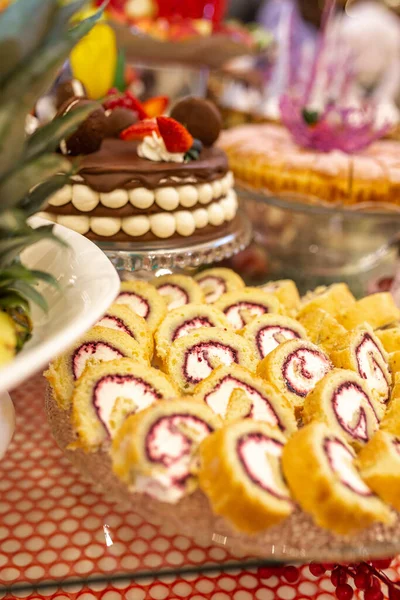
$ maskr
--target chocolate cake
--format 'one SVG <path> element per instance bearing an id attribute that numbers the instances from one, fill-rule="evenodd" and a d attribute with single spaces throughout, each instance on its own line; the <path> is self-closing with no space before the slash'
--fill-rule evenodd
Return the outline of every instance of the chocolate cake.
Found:
<path id="1" fill-rule="evenodd" d="M 120 133 L 119 137 L 111 136 L 109 126 L 105 125 L 104 139 L 99 149 L 89 154 L 82 148 L 78 173 L 71 177 L 70 183 L 57 192 L 50 200 L 43 216 L 96 240 L 105 241 L 156 240 L 170 238 L 186 238 L 193 235 L 200 236 L 226 227 L 235 217 L 237 210 L 237 199 L 233 187 L 233 176 L 229 169 L 226 155 L 220 148 L 204 144 L 179 122 L 167 117 L 158 117 L 135 122 Z M 68 156 L 71 145 L 67 139 L 61 146 L 61 151 Z M 106 110 L 106 116 L 109 121 L 119 106 L 112 111 Z M 205 118 L 210 107 L 204 106 Z M 214 137 L 218 137 L 220 131 L 214 131 Z M 184 110 L 178 110 L 178 114 L 184 115 Z M 203 105 L 199 100 L 200 113 Z"/>

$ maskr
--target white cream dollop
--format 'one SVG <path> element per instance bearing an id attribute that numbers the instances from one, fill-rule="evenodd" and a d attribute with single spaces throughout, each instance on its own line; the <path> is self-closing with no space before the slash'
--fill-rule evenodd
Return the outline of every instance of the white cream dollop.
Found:
<path id="1" fill-rule="evenodd" d="M 156 162 L 167 162 L 184 163 L 184 153 L 172 153 L 168 151 L 162 138 L 154 132 L 153 132 L 151 136 L 146 136 L 138 147 L 138 155 L 142 158 Z"/>

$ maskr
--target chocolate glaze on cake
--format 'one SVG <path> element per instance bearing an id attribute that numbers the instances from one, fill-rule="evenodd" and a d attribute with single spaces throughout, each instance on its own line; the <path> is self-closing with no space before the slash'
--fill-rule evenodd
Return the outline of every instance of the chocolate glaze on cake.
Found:
<path id="1" fill-rule="evenodd" d="M 173 178 L 192 178 L 202 184 L 222 178 L 228 171 L 228 162 L 225 153 L 216 147 L 204 148 L 200 155 L 199 160 L 182 163 L 155 162 L 139 157 L 137 153 L 138 143 L 109 138 L 104 140 L 99 151 L 83 157 L 79 174 L 87 185 L 94 190 L 101 193 L 108 193 L 116 189 L 132 189 L 138 187 L 144 187 L 148 189 L 154 189 L 158 187 L 175 186 L 177 182 Z"/>

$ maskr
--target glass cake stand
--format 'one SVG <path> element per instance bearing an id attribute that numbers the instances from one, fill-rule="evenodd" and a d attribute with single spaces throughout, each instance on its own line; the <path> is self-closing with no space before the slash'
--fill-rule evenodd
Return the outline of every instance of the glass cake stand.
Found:
<path id="1" fill-rule="evenodd" d="M 179 271 L 193 269 L 229 258 L 243 250 L 249 245 L 252 235 L 252 227 L 248 217 L 241 209 L 234 220 L 228 225 L 223 233 L 212 233 L 199 237 L 155 241 L 141 242 L 98 242 L 99 247 L 103 250 L 118 271 L 122 272 L 128 277 L 130 273 L 134 273 L 136 277 L 154 276 L 158 273 Z"/>
<path id="2" fill-rule="evenodd" d="M 396 267 L 400 237 L 400 206 L 375 203 L 357 205 L 346 208 L 325 203 L 317 199 L 290 195 L 274 196 L 265 191 L 252 189 L 241 184 L 237 188 L 238 195 L 253 225 L 255 242 L 260 245 L 267 255 L 268 267 L 267 279 L 294 279 L 302 293 L 319 285 L 325 285 L 344 280 L 356 295 L 360 296 L 371 292 L 371 286 L 376 278 L 392 277 Z"/>

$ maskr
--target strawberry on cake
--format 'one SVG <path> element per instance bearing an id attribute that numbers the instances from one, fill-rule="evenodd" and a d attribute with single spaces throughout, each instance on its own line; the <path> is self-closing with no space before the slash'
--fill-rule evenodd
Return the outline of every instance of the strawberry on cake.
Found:
<path id="1" fill-rule="evenodd" d="M 236 215 L 238 204 L 225 152 L 213 145 L 220 133 L 221 119 L 215 107 L 207 101 L 188 97 L 174 107 L 170 117 L 158 116 L 151 118 L 148 103 L 142 106 L 136 101 L 128 105 L 127 98 L 111 98 L 103 106 L 94 104 L 94 112 L 79 133 L 62 142 L 60 150 L 74 161 L 79 153 L 79 172 L 50 199 L 44 216 L 95 240 L 104 241 L 158 240 L 211 234 L 227 228 Z M 89 100 L 73 98 L 66 102 L 59 111 L 63 114 Z M 89 144 L 90 139 L 95 135 L 103 137 L 101 143 Z"/>

